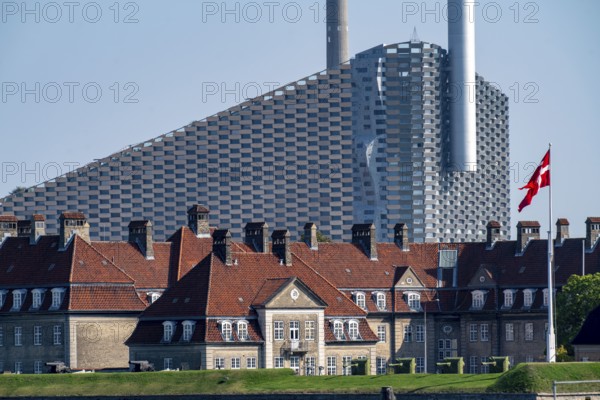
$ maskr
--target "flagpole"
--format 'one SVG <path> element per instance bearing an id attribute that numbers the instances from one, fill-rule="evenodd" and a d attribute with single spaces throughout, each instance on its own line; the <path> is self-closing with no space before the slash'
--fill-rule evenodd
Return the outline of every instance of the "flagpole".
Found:
<path id="1" fill-rule="evenodd" d="M 548 261 L 547 259 L 548 267 L 548 323 L 546 361 L 551 363 L 556 361 L 556 343 L 554 327 L 553 304 L 553 285 L 552 262 L 553 251 L 552 232 L 552 173 L 550 174 L 549 195 L 549 218 L 548 241 Z M 550 142 L 549 149 L 550 161 L 551 159 L 551 148 L 552 144 Z"/>

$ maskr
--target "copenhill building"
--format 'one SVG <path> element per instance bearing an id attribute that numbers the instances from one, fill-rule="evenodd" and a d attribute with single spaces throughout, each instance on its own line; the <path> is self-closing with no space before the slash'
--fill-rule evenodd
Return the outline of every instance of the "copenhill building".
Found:
<path id="1" fill-rule="evenodd" d="M 510 234 L 508 97 L 475 73 L 474 22 L 462 17 L 466 0 L 448 0 L 448 49 L 417 39 L 416 32 L 408 42 L 373 47 L 349 59 L 347 1 L 327 1 L 327 68 L 174 131 L 101 158 L 70 173 L 2 199 L 0 213 L 28 219 L 32 214 L 45 215 L 47 232 L 58 231 L 58 216 L 65 211 L 82 211 L 95 229 L 90 232 L 91 238 L 116 240 L 126 237 L 128 220 L 151 219 L 157 240 L 187 223 L 184 211 L 189 204 L 204 204 L 209 208 L 214 225 L 231 227 L 232 235 L 241 237 L 243 224 L 249 220 L 266 222 L 271 228 L 287 228 L 298 240 L 307 221 L 317 224 L 318 229 L 333 240 L 343 240 L 352 223 L 375 223 L 378 241 L 392 241 L 396 224 L 405 224 L 410 238 L 416 242 L 485 241 L 487 220 L 499 221 L 506 238 Z"/>

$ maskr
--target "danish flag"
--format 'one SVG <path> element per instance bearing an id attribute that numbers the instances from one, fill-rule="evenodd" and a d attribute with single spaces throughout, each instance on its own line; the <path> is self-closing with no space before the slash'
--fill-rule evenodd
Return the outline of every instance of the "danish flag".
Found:
<path id="1" fill-rule="evenodd" d="M 549 149 L 543 158 L 540 164 L 534 172 L 529 182 L 525 186 L 520 188 L 520 190 L 529 189 L 525 197 L 520 204 L 517 211 L 521 212 L 523 208 L 531 204 L 532 199 L 538 192 L 542 188 L 550 185 L 550 151 Z"/>

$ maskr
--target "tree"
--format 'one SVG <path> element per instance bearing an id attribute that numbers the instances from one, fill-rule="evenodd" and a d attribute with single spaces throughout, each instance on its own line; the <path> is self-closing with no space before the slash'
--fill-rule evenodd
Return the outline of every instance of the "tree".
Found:
<path id="1" fill-rule="evenodd" d="M 572 355 L 572 349 L 571 342 L 575 337 L 581 328 L 588 314 L 594 309 L 600 305 L 600 273 L 583 276 L 573 275 L 568 279 L 567 283 L 558 294 L 556 303 L 557 315 L 557 336 L 558 344 L 566 347 Z"/>
<path id="2" fill-rule="evenodd" d="M 316 234 L 318 243 L 330 243 L 331 241 L 331 239 L 320 231 L 317 231 Z M 302 233 L 301 236 L 301 241 L 304 241 L 305 239 L 304 233 Z"/>
<path id="3" fill-rule="evenodd" d="M 10 192 L 10 196 L 11 195 L 17 194 L 25 192 L 27 188 L 26 187 L 18 186 Z"/>

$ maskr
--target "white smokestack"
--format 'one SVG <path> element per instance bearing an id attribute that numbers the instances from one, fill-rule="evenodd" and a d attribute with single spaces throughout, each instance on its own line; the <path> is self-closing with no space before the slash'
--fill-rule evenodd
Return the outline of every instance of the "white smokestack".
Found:
<path id="1" fill-rule="evenodd" d="M 326 18 L 327 52 L 327 69 L 336 68 L 341 64 L 349 60 L 348 32 L 348 11 L 347 0 L 326 0 Z"/>
<path id="2" fill-rule="evenodd" d="M 451 168 L 460 171 L 477 171 L 476 102 L 475 35 L 475 2 L 468 0 L 448 0 L 448 21 L 451 95 L 450 103 L 451 115 Z"/>

